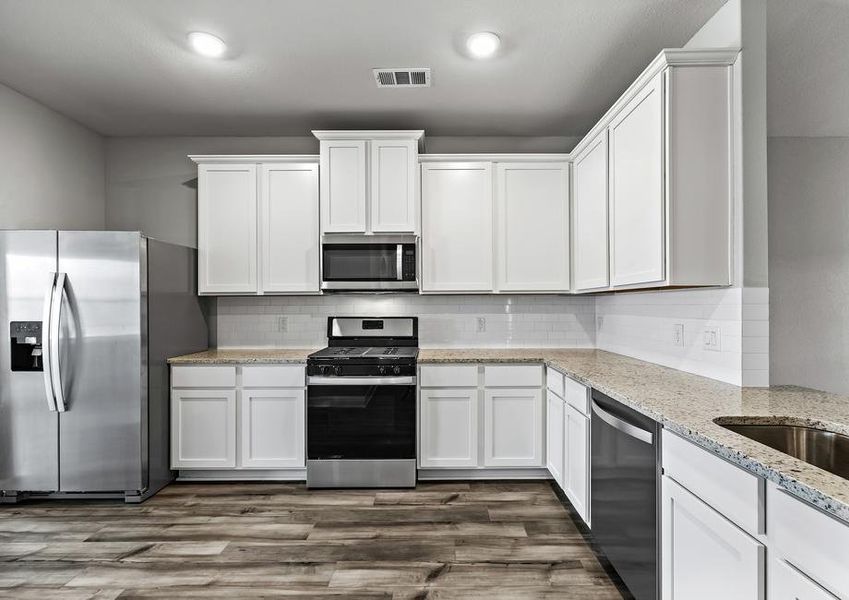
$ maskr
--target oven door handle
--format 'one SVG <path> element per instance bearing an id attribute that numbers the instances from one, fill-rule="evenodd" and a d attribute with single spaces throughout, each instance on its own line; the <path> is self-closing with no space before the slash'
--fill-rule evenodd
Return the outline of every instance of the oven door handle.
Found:
<path id="1" fill-rule="evenodd" d="M 308 385 L 337 386 L 377 386 L 400 385 L 415 386 L 417 382 L 416 376 L 388 377 L 372 377 L 368 376 L 360 377 L 332 377 L 310 376 L 307 381 Z"/>

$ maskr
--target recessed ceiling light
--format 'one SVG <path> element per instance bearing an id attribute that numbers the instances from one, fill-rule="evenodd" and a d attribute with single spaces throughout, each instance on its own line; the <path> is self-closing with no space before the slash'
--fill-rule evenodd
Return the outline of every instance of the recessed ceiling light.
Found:
<path id="1" fill-rule="evenodd" d="M 469 36 L 466 43 L 467 48 L 471 55 L 476 58 L 487 58 L 495 54 L 500 45 L 500 40 L 499 36 L 491 32 L 478 32 Z"/>
<path id="2" fill-rule="evenodd" d="M 223 40 L 211 34 L 204 32 L 192 32 L 188 34 L 188 40 L 195 52 L 203 56 L 214 58 L 218 58 L 224 55 L 227 47 Z"/>

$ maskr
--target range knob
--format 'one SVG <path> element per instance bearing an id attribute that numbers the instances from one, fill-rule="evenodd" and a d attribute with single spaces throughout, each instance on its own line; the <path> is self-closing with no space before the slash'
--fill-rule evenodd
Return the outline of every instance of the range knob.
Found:
<path id="1" fill-rule="evenodd" d="M 336 365 L 334 366 L 333 367 L 333 374 L 337 376 L 341 376 L 342 372 L 342 370 L 341 366 L 337 365 Z"/>
<path id="2" fill-rule="evenodd" d="M 327 375 L 330 368 L 326 365 L 321 365 L 317 368 L 319 369 L 319 374 L 322 375 Z"/>
<path id="3" fill-rule="evenodd" d="M 397 365 L 393 367 L 393 372 L 395 375 L 399 375 L 401 373 L 401 369 L 399 365 L 398 367 Z"/>
<path id="4" fill-rule="evenodd" d="M 386 367 L 382 365 L 378 367 L 378 373 L 382 375 L 385 374 L 386 370 Z"/>

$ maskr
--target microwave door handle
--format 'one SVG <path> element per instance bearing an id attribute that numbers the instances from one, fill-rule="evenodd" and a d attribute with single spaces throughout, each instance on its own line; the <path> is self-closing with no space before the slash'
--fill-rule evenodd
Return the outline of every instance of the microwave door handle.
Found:
<path id="1" fill-rule="evenodd" d="M 398 281 L 403 281 L 403 244 L 397 244 L 396 255 L 396 277 Z"/>
<path id="2" fill-rule="evenodd" d="M 42 361 L 43 375 L 45 392 L 48 408 L 51 412 L 57 411 L 54 391 L 53 387 L 52 362 L 50 350 L 51 336 L 51 328 L 56 281 L 57 272 L 50 272 L 50 280 L 44 301 L 42 328 L 42 347 L 45 351 Z"/>
<path id="3" fill-rule="evenodd" d="M 48 358 L 53 362 L 50 368 L 51 374 L 52 386 L 54 391 L 56 410 L 61 413 L 66 411 L 67 407 L 62 386 L 61 369 L 59 351 L 61 312 L 62 302 L 65 292 L 66 273 L 58 272 L 56 275 L 52 312 L 50 322 L 50 336 L 48 352 L 49 352 Z"/>

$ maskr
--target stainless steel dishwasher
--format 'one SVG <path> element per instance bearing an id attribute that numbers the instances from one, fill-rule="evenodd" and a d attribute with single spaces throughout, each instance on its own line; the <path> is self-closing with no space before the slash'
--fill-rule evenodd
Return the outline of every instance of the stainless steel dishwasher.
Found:
<path id="1" fill-rule="evenodd" d="M 637 600 L 657 600 L 659 593 L 658 561 L 659 553 L 659 507 L 658 500 L 660 480 L 659 459 L 660 425 L 655 421 L 594 390 L 592 395 L 591 442 L 591 498 L 592 536 L 630 591 Z"/>

